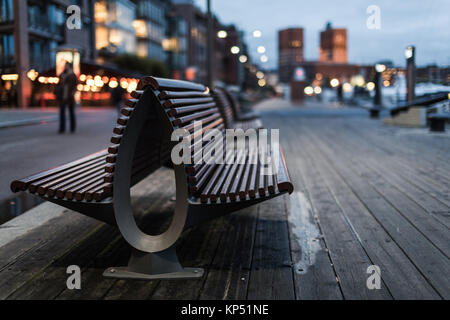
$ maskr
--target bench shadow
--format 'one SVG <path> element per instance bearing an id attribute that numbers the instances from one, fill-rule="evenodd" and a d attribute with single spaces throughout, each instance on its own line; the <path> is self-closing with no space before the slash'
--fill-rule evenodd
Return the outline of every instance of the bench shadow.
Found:
<path id="1" fill-rule="evenodd" d="M 193 227 L 185 230 L 176 244 L 179 257 L 181 264 L 185 266 L 200 267 L 207 269 L 212 268 L 218 270 L 222 269 L 227 270 L 232 267 L 244 266 L 244 261 L 233 261 L 229 263 L 222 264 L 220 269 L 212 264 L 216 254 L 223 254 L 217 247 L 233 247 L 240 248 L 243 243 L 239 243 L 240 236 L 232 233 L 237 232 L 242 232 L 242 225 L 255 224 L 255 218 L 249 208 L 239 211 Z M 81 268 L 98 269 L 102 270 L 112 266 L 126 266 L 130 255 L 131 248 L 121 235 L 117 228 L 103 223 L 92 233 L 54 262 L 51 266 L 65 268 L 70 265 L 77 265 Z M 146 232 L 155 234 L 166 228 L 170 223 L 173 203 L 165 203 L 165 208 L 157 209 L 140 217 L 138 225 Z M 267 226 L 271 224 L 286 223 L 284 219 L 259 219 L 257 224 L 263 224 Z M 264 268 L 274 268 L 274 263 L 266 266 L 258 266 Z"/>

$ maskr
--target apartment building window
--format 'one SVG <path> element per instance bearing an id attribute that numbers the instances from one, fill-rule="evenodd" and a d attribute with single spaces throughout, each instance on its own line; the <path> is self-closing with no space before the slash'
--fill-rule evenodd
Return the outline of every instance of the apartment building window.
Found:
<path id="1" fill-rule="evenodd" d="M 60 36 L 64 36 L 65 24 L 65 15 L 64 11 L 60 8 L 54 5 L 50 5 L 48 14 L 50 23 L 50 31 L 54 34 L 56 34 Z"/>
<path id="2" fill-rule="evenodd" d="M 29 42 L 30 67 L 40 72 L 45 72 L 55 67 L 55 57 L 57 45 L 57 42 L 53 40 L 35 39 L 31 39 Z"/>
<path id="3" fill-rule="evenodd" d="M 15 66 L 14 53 L 14 36 L 11 34 L 0 34 L 0 66 L 3 67 Z"/>
<path id="4" fill-rule="evenodd" d="M 148 1 L 140 1 L 138 4 L 137 11 L 138 17 L 150 19 L 157 23 L 161 25 L 165 25 L 165 16 L 164 9 L 160 6 L 162 5 L 158 5 L 151 1 L 147 0 Z"/>
<path id="5" fill-rule="evenodd" d="M 13 20 L 12 0 L 0 0 L 0 22 L 12 22 Z"/>
<path id="6" fill-rule="evenodd" d="M 149 44 L 149 51 L 148 55 L 150 59 L 151 58 L 157 60 L 161 62 L 165 62 L 166 58 L 166 54 L 161 45 L 151 42 Z"/>
<path id="7" fill-rule="evenodd" d="M 96 46 L 97 50 L 101 50 L 105 49 L 113 53 L 122 53 L 126 52 L 131 53 L 135 52 L 136 46 L 135 32 L 133 27 L 133 23 L 135 19 L 135 6 L 132 1 L 122 0 L 111 0 L 109 1 L 97 1 L 95 5 L 96 37 Z"/>
<path id="8" fill-rule="evenodd" d="M 45 7 L 41 5 L 36 3 L 37 4 L 30 4 L 28 7 L 28 22 L 29 28 L 41 31 L 49 31 L 49 27 L 48 18 L 46 12 Z"/>

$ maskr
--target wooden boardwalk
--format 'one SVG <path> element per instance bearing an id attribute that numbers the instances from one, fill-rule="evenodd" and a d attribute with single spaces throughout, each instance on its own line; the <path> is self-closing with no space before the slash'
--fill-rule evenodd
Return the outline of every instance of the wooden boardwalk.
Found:
<path id="1" fill-rule="evenodd" d="M 104 279 L 101 275 L 106 267 L 126 264 L 129 248 L 116 229 L 75 213 L 68 212 L 0 249 L 0 299 L 443 299 L 450 299 L 450 134 L 429 134 L 426 129 L 384 127 L 380 121 L 370 120 L 366 112 L 326 110 L 287 109 L 264 112 L 263 121 L 266 127 L 280 128 L 280 137 L 295 190 L 294 195 L 281 197 L 218 219 L 185 232 L 177 248 L 183 265 L 206 268 L 205 276 L 198 280 L 168 281 L 131 281 Z M 174 186 L 172 172 L 167 169 L 161 169 L 134 188 L 132 195 L 137 214 L 151 213 L 142 218 L 144 228 L 150 228 L 170 213 L 173 207 Z M 82 290 L 66 289 L 66 267 L 77 264 L 82 270 Z M 369 290 L 366 285 L 369 265 L 378 265 L 381 273 L 381 289 Z"/>

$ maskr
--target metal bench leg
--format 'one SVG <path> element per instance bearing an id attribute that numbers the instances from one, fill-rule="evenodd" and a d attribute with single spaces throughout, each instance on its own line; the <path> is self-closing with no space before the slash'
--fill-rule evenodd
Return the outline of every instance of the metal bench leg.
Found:
<path id="1" fill-rule="evenodd" d="M 444 119 L 432 119 L 434 118 L 430 119 L 430 131 L 433 132 L 445 132 L 445 126 L 446 120 Z"/>
<path id="2" fill-rule="evenodd" d="M 370 118 L 374 118 L 373 119 L 379 118 L 379 114 L 380 112 L 381 111 L 377 110 L 372 109 L 371 111 L 370 109 Z"/>
<path id="3" fill-rule="evenodd" d="M 184 268 L 180 265 L 174 245 L 163 251 L 155 253 L 147 253 L 133 249 L 129 262 L 127 267 L 112 267 L 105 270 L 102 276 L 109 278 L 131 279 L 138 280 L 189 279 L 193 279 L 202 277 L 204 273 L 204 270 L 200 268 Z"/>

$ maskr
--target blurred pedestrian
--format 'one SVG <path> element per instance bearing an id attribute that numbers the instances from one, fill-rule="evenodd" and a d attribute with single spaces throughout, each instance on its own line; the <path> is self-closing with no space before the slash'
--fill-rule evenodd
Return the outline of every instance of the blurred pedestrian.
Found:
<path id="1" fill-rule="evenodd" d="M 60 76 L 60 80 L 57 87 L 55 91 L 56 96 L 59 103 L 60 113 L 60 118 L 59 133 L 64 133 L 65 131 L 66 120 L 65 116 L 66 110 L 65 112 L 67 106 L 69 110 L 70 124 L 70 129 L 71 133 L 75 132 L 76 128 L 75 107 L 75 95 L 78 81 L 77 77 L 73 71 L 73 67 L 71 63 L 66 63 L 65 68 L 63 72 Z"/>
<path id="2" fill-rule="evenodd" d="M 339 84 L 337 88 L 337 96 L 339 104 L 343 104 L 343 88 L 342 84 Z"/>
<path id="3" fill-rule="evenodd" d="M 118 81 L 118 85 L 114 88 L 111 91 L 111 103 L 115 106 L 119 113 L 122 107 L 123 99 L 123 97 L 125 93 L 125 89 L 122 88 L 120 84 L 120 78 Z"/>

